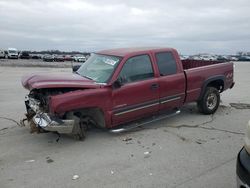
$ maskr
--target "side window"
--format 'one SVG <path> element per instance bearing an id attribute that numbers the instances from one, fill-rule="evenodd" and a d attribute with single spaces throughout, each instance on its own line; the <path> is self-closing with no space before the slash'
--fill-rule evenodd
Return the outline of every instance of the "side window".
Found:
<path id="1" fill-rule="evenodd" d="M 171 52 L 162 52 L 160 53 L 156 53 L 156 57 L 157 63 L 160 73 L 161 77 L 162 76 L 168 75 L 175 74 L 177 70 L 176 63 L 175 59 Z"/>
<path id="2" fill-rule="evenodd" d="M 148 79 L 154 77 L 154 73 L 152 68 L 152 64 L 148 55 L 140 55 L 128 59 L 121 70 L 119 78 L 122 79 L 123 83 L 127 83 L 136 81 Z"/>

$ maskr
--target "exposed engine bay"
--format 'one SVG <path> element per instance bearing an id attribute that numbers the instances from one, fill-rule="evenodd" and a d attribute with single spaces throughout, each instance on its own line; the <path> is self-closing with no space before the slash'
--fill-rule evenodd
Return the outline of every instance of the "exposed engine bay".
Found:
<path id="1" fill-rule="evenodd" d="M 52 89 L 35 89 L 31 91 L 30 92 L 26 97 L 25 100 L 26 107 L 27 109 L 27 113 L 29 113 L 29 108 L 31 108 L 34 112 L 38 112 L 38 111 L 46 113 L 50 112 L 49 111 L 49 97 L 55 95 L 61 94 L 72 91 L 77 90 L 73 88 L 58 88 L 54 89 L 54 88 Z"/>
<path id="2" fill-rule="evenodd" d="M 25 104 L 27 112 L 26 114 L 26 118 L 21 121 L 22 124 L 25 125 L 24 123 L 26 120 L 29 124 L 31 129 L 31 133 L 35 132 L 40 133 L 45 132 L 68 133 L 72 133 L 78 139 L 83 139 L 85 136 L 85 131 L 90 123 L 94 124 L 90 119 L 84 116 L 79 112 L 70 112 L 66 113 L 60 118 L 55 115 L 51 115 L 49 111 L 49 101 L 51 96 L 57 95 L 78 90 L 74 88 L 54 88 L 52 89 L 35 89 L 31 91 L 25 98 Z"/>

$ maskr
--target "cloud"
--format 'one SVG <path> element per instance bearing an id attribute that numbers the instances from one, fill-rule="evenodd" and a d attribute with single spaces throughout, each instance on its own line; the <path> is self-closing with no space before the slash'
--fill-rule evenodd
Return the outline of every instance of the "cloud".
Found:
<path id="1" fill-rule="evenodd" d="M 184 54 L 190 54 L 198 52 L 225 53 L 234 53 L 240 50 L 250 51 L 250 26 L 249 22 L 250 18 L 250 12 L 248 11 L 250 4 L 250 0 L 223 0 L 219 1 L 211 0 L 206 1 L 192 0 L 187 1 L 185 0 L 167 1 L 161 0 L 150 1 L 140 0 L 105 0 L 101 1 L 93 0 L 56 0 L 52 1 L 46 0 L 0 0 L 0 48 L 15 47 L 20 49 L 41 50 L 47 49 L 72 50 L 86 50 L 90 51 L 108 48 L 124 47 L 131 46 L 165 46 L 174 47 Z"/>

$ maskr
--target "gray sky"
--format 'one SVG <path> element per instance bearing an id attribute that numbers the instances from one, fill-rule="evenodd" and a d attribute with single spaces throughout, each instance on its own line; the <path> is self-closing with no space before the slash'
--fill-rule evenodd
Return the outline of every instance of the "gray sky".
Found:
<path id="1" fill-rule="evenodd" d="M 109 48 L 137 46 L 160 46 L 173 47 L 185 54 L 191 54 L 203 52 L 226 54 L 233 53 L 240 51 L 250 51 L 250 0 L 156 0 L 152 1 L 140 0 L 85 0 L 0 0 L 0 48 L 16 47 L 20 50 L 38 50 L 57 49 L 67 51 L 77 50 L 84 51 L 92 51 Z"/>

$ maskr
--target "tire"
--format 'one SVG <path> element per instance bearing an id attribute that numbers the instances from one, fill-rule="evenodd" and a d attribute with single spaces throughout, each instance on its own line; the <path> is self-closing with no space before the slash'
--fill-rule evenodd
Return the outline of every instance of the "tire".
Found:
<path id="1" fill-rule="evenodd" d="M 86 136 L 87 127 L 87 123 L 85 122 L 80 122 L 78 126 L 79 126 L 78 129 L 77 133 L 74 135 L 75 139 L 78 140 L 82 141 L 85 140 Z"/>
<path id="2" fill-rule="evenodd" d="M 220 95 L 219 90 L 213 87 L 207 87 L 201 99 L 197 103 L 198 108 L 200 112 L 207 115 L 215 113 L 218 108 L 220 101 Z"/>

